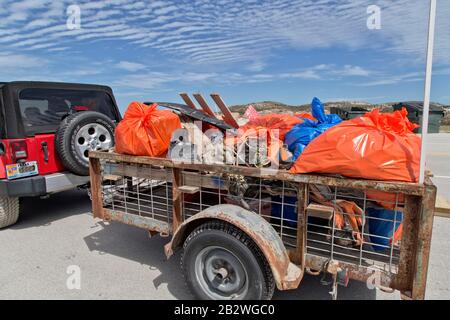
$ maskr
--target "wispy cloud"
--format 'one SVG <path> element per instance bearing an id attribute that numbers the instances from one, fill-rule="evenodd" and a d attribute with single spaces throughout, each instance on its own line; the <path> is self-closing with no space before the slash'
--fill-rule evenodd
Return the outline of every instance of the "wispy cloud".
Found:
<path id="1" fill-rule="evenodd" d="M 34 57 L 26 55 L 20 54 L 16 54 L 0 53 L 0 69 L 10 69 L 21 68 L 19 69 L 27 68 L 40 67 L 47 64 L 47 62 L 45 59 L 41 59 Z"/>
<path id="2" fill-rule="evenodd" d="M 65 8 L 73 1 L 63 0 L 58 2 L 43 0 L 0 0 L 0 5 L 5 9 L 0 12 L 0 34 L 4 31 L 9 35 L 0 39 L 0 44 L 21 48 L 30 48 L 34 50 L 94 40 L 122 40 L 137 46 L 155 49 L 190 62 L 202 64 L 233 63 L 241 61 L 258 61 L 248 67 L 254 71 L 262 71 L 261 67 L 274 48 L 289 47 L 304 50 L 337 46 L 351 48 L 381 48 L 402 54 L 413 59 L 423 59 L 426 40 L 427 1 L 415 0 L 380 0 L 376 2 L 382 9 L 382 30 L 371 31 L 366 28 L 367 6 L 373 4 L 373 0 L 323 0 L 319 1 L 301 0 L 242 1 L 232 0 L 211 1 L 195 0 L 187 2 L 172 0 L 147 2 L 132 0 L 91 1 L 79 0 L 82 16 L 82 30 L 66 30 L 65 25 Z M 436 59 L 450 64 L 450 35 L 447 31 L 450 27 L 450 6 L 447 0 L 439 3 L 438 25 L 436 43 Z M 407 23 L 398 23 L 399 16 Z M 347 70 L 360 75 L 358 70 Z"/>
<path id="3" fill-rule="evenodd" d="M 159 88 L 161 88 L 162 85 L 173 82 L 181 82 L 188 83 L 205 81 L 218 76 L 217 74 L 211 73 L 189 73 L 185 74 L 175 73 L 172 74 L 160 72 L 150 72 L 143 74 L 135 74 L 127 75 L 115 81 L 115 85 L 127 88 L 132 88 L 136 89 L 149 90 Z"/>
<path id="4" fill-rule="evenodd" d="M 146 66 L 142 64 L 133 62 L 125 61 L 120 61 L 120 62 L 116 64 L 116 66 L 117 68 L 132 72 L 138 71 L 146 68 Z"/>
<path id="5" fill-rule="evenodd" d="M 367 77 L 371 75 L 372 73 L 371 71 L 367 70 L 364 68 L 359 66 L 345 65 L 343 69 L 337 71 L 337 75 L 338 74 L 342 76 L 358 76 Z"/>
<path id="6" fill-rule="evenodd" d="M 314 81 L 337 75 L 340 77 L 366 77 L 370 72 L 360 67 L 347 65 L 342 67 L 321 64 L 302 69 L 295 70 L 290 72 L 274 73 L 265 73 L 257 72 L 251 73 L 229 72 L 218 73 L 212 72 L 189 72 L 185 73 L 175 72 L 146 72 L 139 74 L 130 74 L 122 77 L 114 83 L 117 85 L 123 87 L 148 90 L 161 88 L 166 84 L 177 82 L 190 84 L 206 82 L 214 84 L 231 85 L 274 82 L 282 80 L 292 80 L 301 79 Z M 349 70 L 357 70 L 357 72 L 346 72 Z"/>
<path id="7" fill-rule="evenodd" d="M 374 86 L 391 85 L 396 84 L 402 82 L 410 82 L 423 81 L 424 77 L 424 73 L 416 72 L 410 72 L 412 73 L 408 73 L 399 75 L 389 76 L 391 75 L 384 75 L 380 77 L 376 80 L 365 82 L 361 82 L 354 85 L 361 86 Z"/>
<path id="8" fill-rule="evenodd" d="M 255 61 L 246 67 L 246 71 L 247 70 L 251 72 L 261 72 L 266 67 L 266 63 L 265 63 L 261 61 Z"/>

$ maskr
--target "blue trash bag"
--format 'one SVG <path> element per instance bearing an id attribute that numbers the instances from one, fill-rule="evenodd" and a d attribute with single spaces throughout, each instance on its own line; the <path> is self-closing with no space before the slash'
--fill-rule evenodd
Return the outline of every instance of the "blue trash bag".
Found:
<path id="1" fill-rule="evenodd" d="M 283 220 L 283 225 L 295 228 L 297 225 L 297 209 L 296 211 L 297 198 L 295 197 L 284 196 L 284 199 L 280 196 L 272 196 L 271 215 L 273 217 L 278 218 Z M 281 221 L 277 223 L 281 225 Z M 281 204 L 284 203 L 284 205 Z"/>
<path id="2" fill-rule="evenodd" d="M 302 123 L 294 126 L 286 135 L 285 139 L 285 143 L 288 147 L 289 151 L 293 152 L 293 160 L 295 161 L 305 148 L 311 141 L 322 133 L 326 129 L 318 127 L 318 123 L 307 119 L 302 119 L 305 121 Z"/>
<path id="3" fill-rule="evenodd" d="M 369 232 L 370 236 L 369 237 L 372 244 L 372 248 L 376 251 L 383 251 L 389 248 L 391 244 L 390 242 L 395 232 L 398 228 L 402 222 L 403 218 L 403 214 L 401 212 L 387 209 L 367 208 L 367 213 L 369 217 L 368 222 Z M 394 228 L 394 221 L 395 223 L 395 231 Z"/>
<path id="4" fill-rule="evenodd" d="M 326 130 L 342 122 L 342 120 L 338 115 L 334 114 L 326 115 L 324 109 L 323 105 L 318 98 L 315 97 L 312 102 L 312 115 L 319 121 L 313 121 L 309 119 L 301 118 L 304 122 L 296 125 L 286 134 L 285 143 L 293 154 L 292 160 L 295 161 L 300 155 L 308 144 Z"/>
<path id="5" fill-rule="evenodd" d="M 334 114 L 328 114 L 330 115 L 325 114 L 324 106 L 323 105 L 320 100 L 316 97 L 314 97 L 311 104 L 313 117 L 317 119 L 318 123 L 323 124 L 337 124 L 341 122 L 342 122 L 342 120 L 338 115 Z"/>

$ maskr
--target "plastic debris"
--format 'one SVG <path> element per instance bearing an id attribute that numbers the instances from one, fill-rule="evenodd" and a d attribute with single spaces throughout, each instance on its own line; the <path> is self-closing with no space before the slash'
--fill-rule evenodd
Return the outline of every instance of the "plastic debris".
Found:
<path id="1" fill-rule="evenodd" d="M 406 109 L 389 113 L 381 113 L 377 108 L 362 117 L 346 121 L 328 130 L 313 140 L 303 152 L 290 170 L 291 173 L 308 173 L 312 172 L 321 173 L 338 174 L 350 177 L 381 180 L 417 182 L 419 174 L 419 169 L 421 138 L 412 132 L 418 126 L 408 121 Z"/>
<path id="2" fill-rule="evenodd" d="M 303 122 L 295 126 L 286 134 L 285 143 L 293 154 L 293 160 L 295 161 L 300 155 L 309 143 L 328 129 L 342 122 L 339 116 L 333 114 L 329 115 L 325 114 L 324 106 L 316 96 L 312 102 L 312 117 L 318 121 L 314 121 L 307 118 L 302 118 Z"/>

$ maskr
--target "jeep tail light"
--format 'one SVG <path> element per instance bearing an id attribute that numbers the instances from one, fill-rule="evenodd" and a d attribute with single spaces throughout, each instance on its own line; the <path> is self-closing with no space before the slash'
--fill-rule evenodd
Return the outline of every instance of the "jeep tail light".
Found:
<path id="1" fill-rule="evenodd" d="M 0 141 L 0 156 L 3 156 L 5 153 L 5 149 L 6 151 L 4 143 Z"/>
<path id="2" fill-rule="evenodd" d="M 10 143 L 11 152 L 13 161 L 16 162 L 22 159 L 26 159 L 28 156 L 27 151 L 28 153 L 26 141 L 24 140 L 20 140 L 18 141 L 14 141 Z"/>

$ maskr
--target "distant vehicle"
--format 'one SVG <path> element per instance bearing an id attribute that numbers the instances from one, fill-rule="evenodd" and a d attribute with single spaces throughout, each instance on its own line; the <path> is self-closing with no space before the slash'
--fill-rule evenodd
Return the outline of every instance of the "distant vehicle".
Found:
<path id="1" fill-rule="evenodd" d="M 20 211 L 19 199 L 23 197 L 40 197 L 82 186 L 86 186 L 89 180 L 88 151 L 108 149 L 114 145 L 114 127 L 122 119 L 111 88 L 105 86 L 80 84 L 41 82 L 0 82 L 0 229 L 9 226 L 17 222 Z"/>

